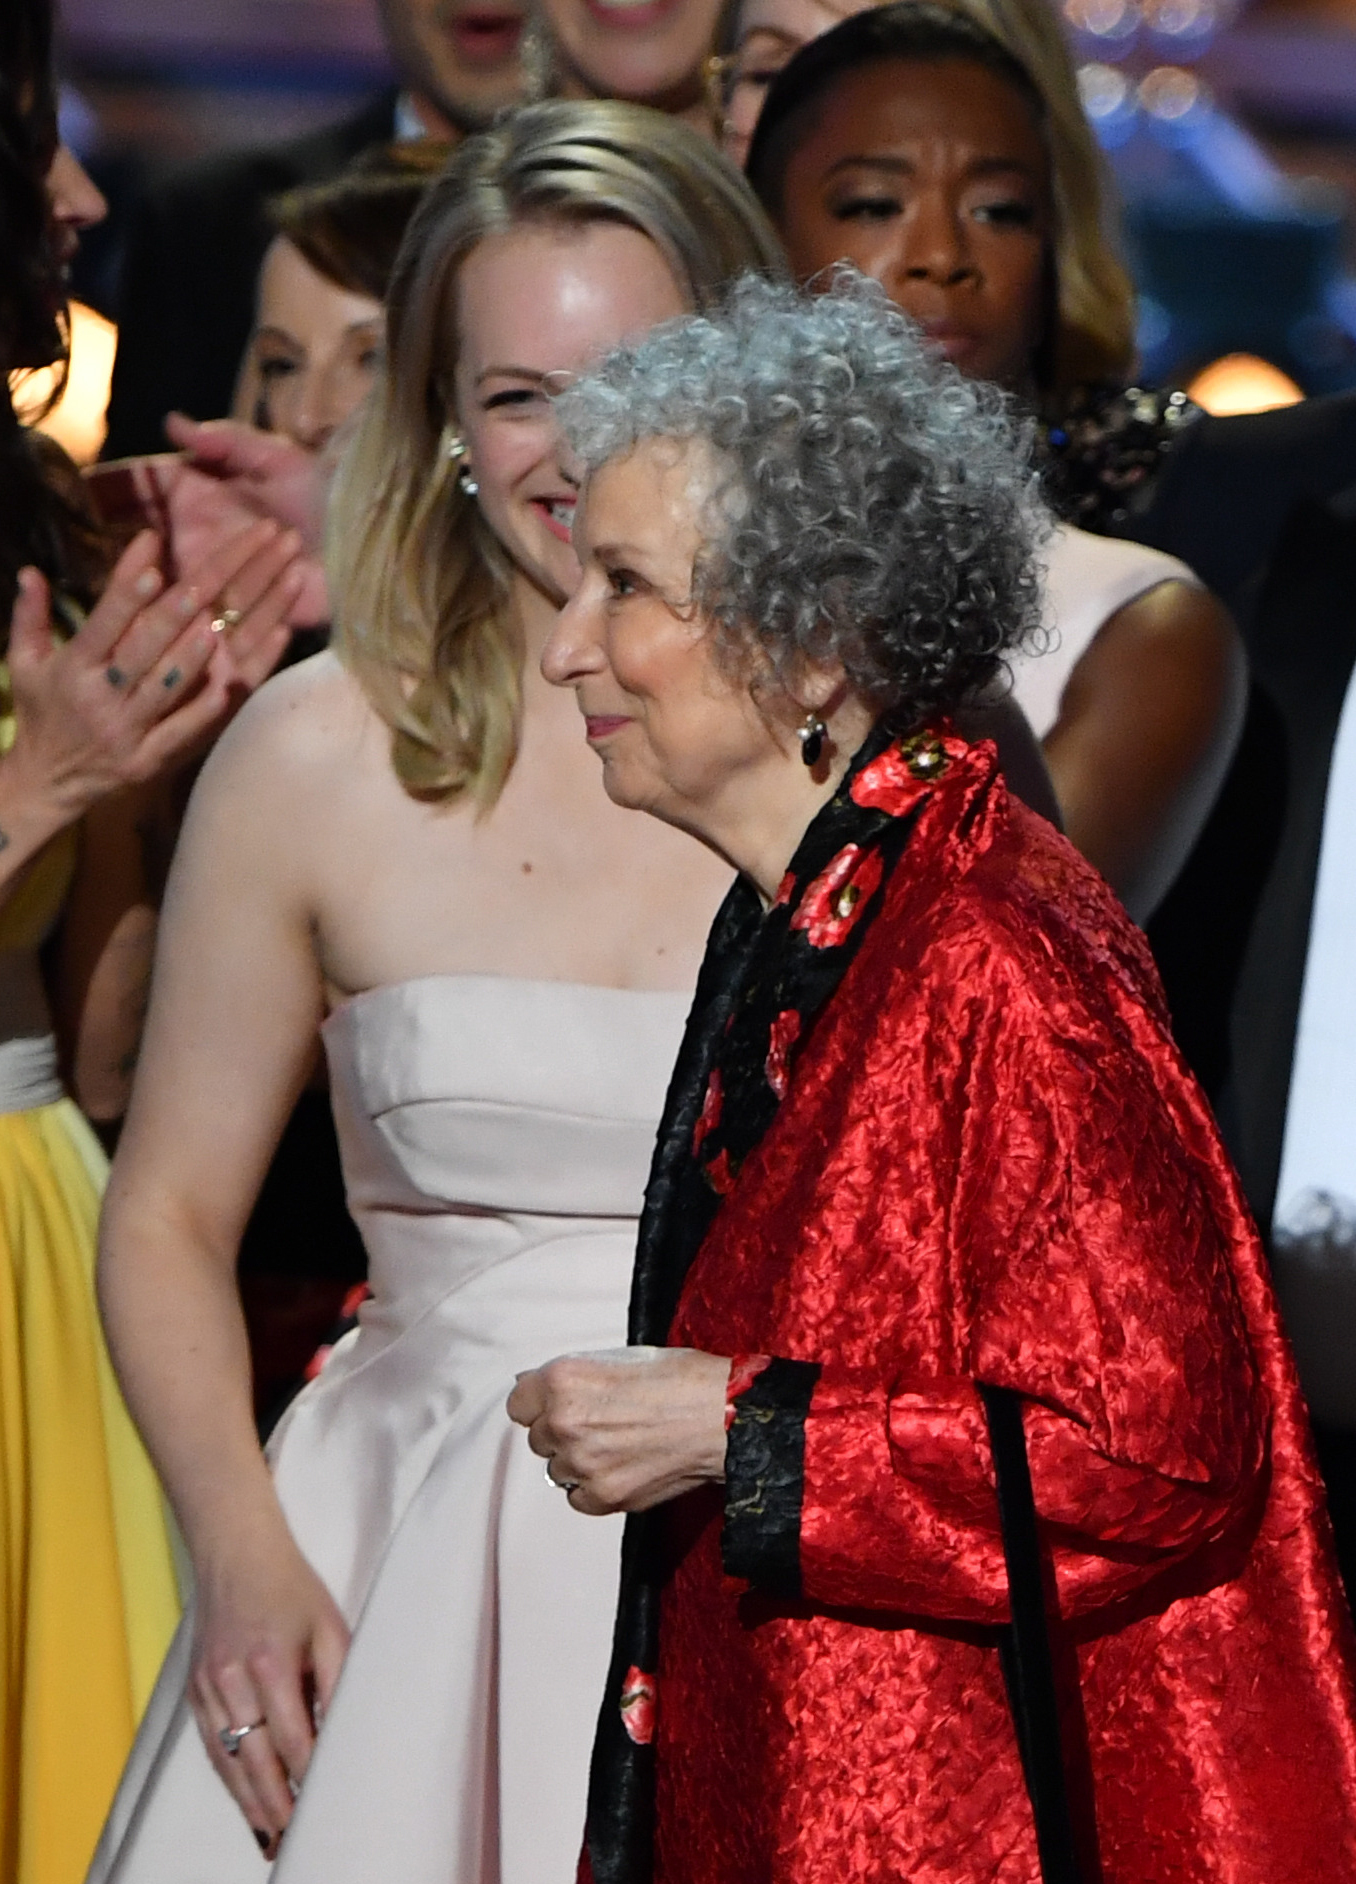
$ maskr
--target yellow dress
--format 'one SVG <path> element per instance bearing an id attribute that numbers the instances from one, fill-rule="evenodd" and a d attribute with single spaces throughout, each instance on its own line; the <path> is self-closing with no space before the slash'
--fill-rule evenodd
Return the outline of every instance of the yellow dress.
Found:
<path id="1" fill-rule="evenodd" d="M 95 1238 L 107 1162 L 87 1123 L 60 1087 L 36 951 L 69 886 L 76 842 L 72 834 L 51 846 L 0 913 L 0 1636 L 4 1659 L 0 1710 L 0 1879 L 5 1884 L 81 1884 L 179 1612 L 174 1563 L 162 1495 L 116 1385 L 99 1326 L 93 1284 Z M 11 728 L 0 720 L 0 750 Z"/>

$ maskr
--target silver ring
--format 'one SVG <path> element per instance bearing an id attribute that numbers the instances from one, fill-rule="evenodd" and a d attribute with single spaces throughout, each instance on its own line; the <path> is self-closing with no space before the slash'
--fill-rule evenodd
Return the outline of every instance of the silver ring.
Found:
<path id="1" fill-rule="evenodd" d="M 548 1458 L 545 1468 L 545 1476 L 547 1483 L 553 1487 L 568 1494 L 579 1487 L 581 1482 L 576 1480 L 557 1480 L 553 1475 L 551 1469 L 552 1460 Z"/>
<path id="2" fill-rule="evenodd" d="M 248 1735 L 266 1724 L 264 1720 L 260 1720 L 241 1726 L 224 1728 L 218 1731 L 218 1739 L 227 1756 L 233 1758 L 238 1756 L 241 1745 Z"/>

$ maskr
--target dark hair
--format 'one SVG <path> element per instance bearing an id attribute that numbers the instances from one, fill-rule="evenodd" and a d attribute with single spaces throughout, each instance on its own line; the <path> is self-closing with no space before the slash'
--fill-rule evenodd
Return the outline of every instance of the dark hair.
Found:
<path id="1" fill-rule="evenodd" d="M 429 139 L 380 147 L 363 153 L 337 177 L 291 190 L 269 203 L 271 227 L 295 246 L 315 270 L 342 289 L 384 301 L 405 230 L 424 193 L 449 159 L 454 146 Z"/>
<path id="2" fill-rule="evenodd" d="M 6 646 L 19 568 L 34 563 L 61 591 L 87 606 L 106 566 L 101 534 L 92 521 L 77 474 L 61 450 L 19 421 L 10 388 L 10 374 L 66 363 L 67 352 L 66 300 L 62 267 L 52 236 L 46 181 L 58 144 L 56 99 L 51 64 L 53 22 L 51 0 L 5 0 L 0 9 L 0 651 Z M 46 409 L 59 397 L 63 382 L 60 375 Z"/>
<path id="3" fill-rule="evenodd" d="M 958 60 L 981 66 L 1003 79 L 1025 99 L 1038 126 L 1044 124 L 1045 108 L 1041 93 L 1022 64 L 975 19 L 931 0 L 896 0 L 896 4 L 873 8 L 850 17 L 800 49 L 777 76 L 770 87 L 750 147 L 746 169 L 752 187 L 775 222 L 779 215 L 786 170 L 810 112 L 845 75 L 888 60 L 927 62 Z"/>

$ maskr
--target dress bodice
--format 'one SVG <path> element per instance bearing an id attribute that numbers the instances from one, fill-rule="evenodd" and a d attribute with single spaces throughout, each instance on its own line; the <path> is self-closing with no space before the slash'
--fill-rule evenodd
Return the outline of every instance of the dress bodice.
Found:
<path id="1" fill-rule="evenodd" d="M 446 1287 L 449 1265 L 469 1274 L 542 1240 L 594 1226 L 633 1224 L 639 1212 L 658 1120 L 689 1003 L 687 994 L 624 990 L 559 982 L 468 975 L 429 977 L 373 989 L 339 1006 L 323 1027 L 349 1202 L 368 1245 L 375 1294 L 386 1280 L 398 1294 L 412 1287 L 411 1264 L 427 1259 L 430 1286 Z"/>
<path id="2" fill-rule="evenodd" d="M 499 1212 L 594 1217 L 637 1216 L 663 1100 L 689 1004 L 687 994 L 653 993 L 567 983 L 471 975 L 430 977 L 371 990 L 344 1003 L 324 1025 L 352 1206 L 359 1211 Z"/>

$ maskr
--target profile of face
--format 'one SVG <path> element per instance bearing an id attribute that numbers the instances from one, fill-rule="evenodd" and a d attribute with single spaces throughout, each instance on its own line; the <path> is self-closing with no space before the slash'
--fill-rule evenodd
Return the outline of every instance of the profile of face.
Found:
<path id="1" fill-rule="evenodd" d="M 540 0 L 541 13 L 560 65 L 565 95 L 611 97 L 652 104 L 662 109 L 681 109 L 701 99 L 703 65 L 713 43 L 721 0 Z"/>
<path id="2" fill-rule="evenodd" d="M 463 464 L 474 473 L 481 511 L 520 572 L 557 607 L 574 588 L 580 575 L 571 535 L 578 488 L 563 468 L 561 444 L 550 402 L 550 389 L 620 342 L 690 310 L 664 256 L 650 239 L 631 227 L 609 222 L 546 225 L 536 221 L 484 239 L 467 257 L 460 269 L 457 292 L 458 353 L 453 420 L 468 450 Z"/>
<path id="3" fill-rule="evenodd" d="M 317 271 L 291 241 L 279 235 L 270 246 L 260 272 L 255 325 L 242 381 L 250 390 L 250 416 L 260 428 L 285 435 L 308 450 L 319 451 L 362 404 L 375 380 L 382 337 L 383 305 L 370 296 L 346 290 Z"/>
<path id="4" fill-rule="evenodd" d="M 65 269 L 73 261 L 82 231 L 102 221 L 107 214 L 107 202 L 70 148 L 63 143 L 56 147 L 46 178 L 46 192 L 51 218 L 52 240 L 59 263 Z"/>
<path id="5" fill-rule="evenodd" d="M 381 0 L 382 19 L 392 59 L 405 86 L 417 99 L 431 105 L 446 123 L 429 129 L 477 129 L 487 124 L 497 111 L 520 100 L 523 80 L 521 55 L 526 13 L 525 0 Z"/>
<path id="6" fill-rule="evenodd" d="M 1028 383 L 1047 317 L 1047 253 L 1052 234 L 1049 163 L 1041 133 L 1027 102 L 1004 78 L 977 63 L 950 58 L 933 62 L 892 60 L 845 73 L 807 113 L 802 134 L 786 165 L 778 223 L 794 272 L 804 281 L 843 258 L 879 282 L 964 374 L 1017 388 Z"/>
<path id="7" fill-rule="evenodd" d="M 736 18 L 734 45 L 727 59 L 723 83 L 722 149 L 741 170 L 771 82 L 798 50 L 850 17 L 880 4 L 880 0 L 745 0 Z"/>
<path id="8" fill-rule="evenodd" d="M 703 512 L 714 482 L 709 454 L 699 443 L 651 439 L 598 470 L 588 481 L 575 529 L 583 577 L 557 620 L 543 657 L 541 670 L 552 683 L 575 688 L 587 739 L 602 760 L 605 789 L 616 804 L 649 813 L 702 837 L 722 827 L 753 776 L 784 768 L 794 739 L 788 726 L 779 732 L 755 698 L 747 679 L 718 661 L 708 623 L 690 603 L 694 565 L 701 545 Z"/>

